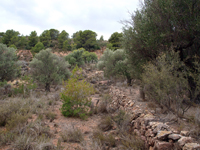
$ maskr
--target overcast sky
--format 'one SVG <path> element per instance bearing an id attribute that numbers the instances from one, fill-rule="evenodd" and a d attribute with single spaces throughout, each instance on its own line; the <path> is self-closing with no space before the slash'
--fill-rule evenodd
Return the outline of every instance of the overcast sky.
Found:
<path id="1" fill-rule="evenodd" d="M 70 34 L 70 37 L 74 33 L 80 30 L 92 30 L 98 34 L 98 38 L 103 34 L 105 41 L 109 38 L 112 33 L 117 32 L 122 32 L 122 27 L 124 26 L 120 23 L 120 20 L 129 19 L 131 15 L 127 12 L 133 12 L 137 9 L 139 9 L 139 0 L 0 0 L 0 19 L 1 17 L 0 26 L 0 32 L 6 32 L 9 28 L 19 32 L 24 35 L 30 35 L 31 31 L 36 31 L 39 35 L 45 30 L 53 28 L 60 31 L 64 30 Z"/>

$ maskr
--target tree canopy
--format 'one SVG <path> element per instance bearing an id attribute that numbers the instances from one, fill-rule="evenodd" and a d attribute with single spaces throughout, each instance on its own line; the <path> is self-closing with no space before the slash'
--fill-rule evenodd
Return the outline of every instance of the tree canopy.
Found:
<path id="1" fill-rule="evenodd" d="M 0 43 L 0 81 L 9 80 L 10 80 L 17 76 L 18 68 L 19 70 L 18 66 L 19 67 L 17 63 L 17 60 L 16 49 L 7 47 L 5 44 Z"/>
<path id="2" fill-rule="evenodd" d="M 3 35 L 2 41 L 4 45 L 5 43 L 8 47 L 9 46 L 9 42 L 10 43 L 12 38 L 15 37 L 16 39 L 17 35 L 18 37 L 20 33 L 18 31 L 14 31 L 12 28 L 11 30 L 7 30 Z M 12 44 L 13 44 L 13 43 L 12 42 Z"/>
<path id="3" fill-rule="evenodd" d="M 90 51 L 98 48 L 97 39 L 96 41 L 97 34 L 94 32 L 90 30 L 84 30 L 86 31 L 81 31 L 77 32 L 73 35 L 74 39 L 74 42 L 78 45 L 75 47 L 79 48 L 83 48 L 82 47 L 87 50 Z"/>
<path id="4" fill-rule="evenodd" d="M 51 40 L 57 40 L 59 35 L 59 31 L 55 29 L 51 29 L 49 30 L 50 32 Z"/>
<path id="5" fill-rule="evenodd" d="M 69 34 L 64 30 L 59 34 L 58 39 L 59 48 L 62 49 L 63 47 L 63 43 L 67 40 L 69 39 Z"/>
<path id="6" fill-rule="evenodd" d="M 116 50 L 117 49 L 121 48 L 121 41 L 122 33 L 114 32 L 111 36 L 108 41 L 112 44 L 112 49 Z"/>
<path id="7" fill-rule="evenodd" d="M 32 31 L 29 37 L 28 38 L 29 42 L 28 40 L 28 43 L 30 47 L 31 48 L 35 46 L 38 42 L 39 38 L 38 39 L 37 32 L 36 31 Z"/>
<path id="8" fill-rule="evenodd" d="M 145 0 L 142 6 L 142 8 L 131 15 L 131 20 L 125 21 L 123 22 L 125 25 L 123 29 L 123 45 L 128 55 L 129 62 L 135 70 L 133 73 L 138 72 L 142 73 L 142 67 L 146 62 L 154 60 L 161 54 L 173 50 L 179 53 L 180 60 L 195 73 L 197 71 L 194 66 L 195 57 L 200 57 L 200 30 L 199 26 L 200 20 L 199 16 L 200 12 L 200 0 L 194 0 L 192 1 L 188 0 Z M 191 95 L 195 95 L 192 92 L 197 88 L 197 84 L 195 82 L 195 78 L 190 75 L 187 79 L 191 89 Z M 183 68 L 179 68 L 179 71 L 183 71 Z"/>
<path id="9" fill-rule="evenodd" d="M 61 79 L 66 79 L 70 77 L 70 73 L 68 69 L 69 64 L 65 60 L 60 57 L 56 55 L 51 52 L 51 49 L 46 49 L 48 50 L 42 50 L 37 54 L 35 56 L 31 62 L 30 63 L 31 70 L 33 78 L 41 83 L 45 85 L 45 89 L 46 91 L 50 91 L 50 85 L 54 83 L 55 84 L 59 83 L 63 80 Z"/>
<path id="10" fill-rule="evenodd" d="M 39 40 L 40 38 L 40 42 L 42 42 L 45 48 L 46 48 L 50 46 L 50 39 L 51 41 L 50 31 L 48 30 L 44 30 L 46 31 L 42 31 L 44 32 L 40 35 Z"/>

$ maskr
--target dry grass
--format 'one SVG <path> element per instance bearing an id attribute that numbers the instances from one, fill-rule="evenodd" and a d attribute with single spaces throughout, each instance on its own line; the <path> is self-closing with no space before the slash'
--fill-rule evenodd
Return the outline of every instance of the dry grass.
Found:
<path id="1" fill-rule="evenodd" d="M 67 126 L 69 127 L 60 134 L 62 135 L 60 135 L 64 143 L 65 142 L 72 142 L 79 143 L 83 141 L 84 140 L 83 135 L 80 129 L 76 128 L 72 125 L 71 126 Z"/>
<path id="2" fill-rule="evenodd" d="M 103 116 L 101 121 L 98 126 L 100 130 L 104 131 L 108 131 L 108 130 L 112 129 L 113 125 L 113 121 L 111 117 L 112 116 Z"/>
<path id="3" fill-rule="evenodd" d="M 116 146 L 116 142 L 114 136 L 112 134 L 106 135 L 101 131 L 97 130 L 93 132 L 93 144 L 102 149 L 105 149 L 106 146 L 110 147 L 114 147 Z"/>
<path id="4" fill-rule="evenodd" d="M 98 113 L 108 113 L 109 112 L 108 107 L 111 101 L 111 98 L 109 94 L 104 94 L 102 97 L 102 98 L 99 103 L 98 108 Z"/>

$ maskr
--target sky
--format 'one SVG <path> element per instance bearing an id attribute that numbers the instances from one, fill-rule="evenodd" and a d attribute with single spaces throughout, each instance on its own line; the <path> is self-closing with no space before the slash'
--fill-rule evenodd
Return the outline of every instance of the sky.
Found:
<path id="1" fill-rule="evenodd" d="M 130 13 L 132 13 L 136 10 L 140 8 L 139 0 L 0 0 L 0 19 L 1 17 L 0 26 L 0 32 L 6 32 L 9 28 L 19 32 L 24 35 L 30 35 L 31 31 L 36 31 L 39 36 L 44 30 L 48 30 L 53 28 L 60 31 L 64 30 L 69 33 L 70 37 L 74 33 L 81 30 L 91 30 L 97 33 L 98 39 L 102 34 L 104 38 L 107 41 L 113 32 L 122 32 L 123 24 L 120 23 L 121 20 L 130 20 Z"/>

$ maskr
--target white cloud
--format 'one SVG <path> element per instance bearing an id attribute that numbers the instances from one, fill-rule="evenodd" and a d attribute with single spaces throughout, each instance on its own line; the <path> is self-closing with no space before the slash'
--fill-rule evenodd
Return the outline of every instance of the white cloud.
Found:
<path id="1" fill-rule="evenodd" d="M 124 19 L 129 19 L 128 11 L 134 12 L 139 6 L 139 0 L 123 0 L 118 1 L 114 0 L 53 0 L 46 1 L 46 0 L 9 0 L 0 0 L 1 5 L 0 6 L 1 13 L 0 14 L 1 21 L 0 24 L 0 32 L 4 32 L 9 29 L 13 29 L 20 32 L 21 34 L 28 35 L 33 31 L 36 30 L 39 36 L 44 30 L 52 28 L 58 29 L 60 31 L 65 30 L 71 35 L 75 32 L 81 30 L 91 30 L 97 33 L 99 38 L 103 34 L 104 39 L 108 39 L 112 33 L 116 32 L 120 32 L 123 25 L 118 22 Z"/>

